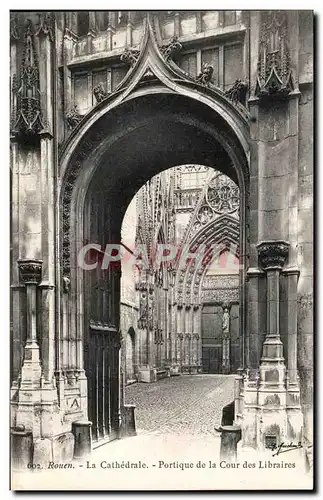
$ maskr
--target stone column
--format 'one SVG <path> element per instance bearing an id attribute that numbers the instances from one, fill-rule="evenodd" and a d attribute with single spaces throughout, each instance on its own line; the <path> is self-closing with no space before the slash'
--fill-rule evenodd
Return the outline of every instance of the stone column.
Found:
<path id="1" fill-rule="evenodd" d="M 286 369 L 283 356 L 283 345 L 280 338 L 279 312 L 280 304 L 279 281 L 282 268 L 288 256 L 289 244 L 284 241 L 265 241 L 258 244 L 259 260 L 266 273 L 267 279 L 267 329 L 265 341 L 263 345 L 263 354 L 260 367 L 260 384 L 270 384 L 274 382 L 280 387 L 284 386 Z"/>
<path id="2" fill-rule="evenodd" d="M 93 39 L 96 35 L 96 24 L 95 11 L 89 11 L 89 31 L 87 37 L 87 50 L 88 54 L 92 54 L 93 44 Z"/>
<path id="3" fill-rule="evenodd" d="M 287 316 L 287 352 L 288 350 L 287 358 L 287 362 L 289 385 L 298 385 L 297 355 L 297 287 L 300 271 L 297 267 L 288 267 L 282 270 L 282 274 L 285 278 L 287 282 L 286 284 L 287 292 L 286 310 Z"/>
<path id="4" fill-rule="evenodd" d="M 263 320 L 266 316 L 266 276 L 265 272 L 257 267 L 248 268 L 247 275 L 247 325 L 248 337 L 249 365 L 248 367 L 250 376 L 252 377 L 258 369 L 261 356 L 262 346 L 265 339 L 266 331 L 266 325 Z"/>
<path id="5" fill-rule="evenodd" d="M 115 34 L 116 18 L 116 12 L 112 11 L 109 11 L 108 16 L 108 23 L 107 32 L 106 45 L 107 51 L 111 51 L 113 47 L 112 40 L 114 32 Z"/>
<path id="6" fill-rule="evenodd" d="M 299 440 L 301 435 L 302 421 L 299 392 L 297 381 L 295 336 L 291 338 L 291 343 L 288 347 L 288 358 L 291 364 L 291 375 L 294 383 L 290 386 L 286 371 L 282 342 L 280 336 L 280 275 L 289 252 L 289 244 L 284 241 L 263 241 L 258 246 L 259 259 L 267 277 L 267 330 L 260 367 L 260 375 L 258 397 L 258 405 L 266 409 L 262 416 L 261 429 L 258 443 L 264 447 L 267 435 L 275 437 L 277 444 L 285 439 Z M 296 304 L 287 306 L 296 312 Z M 297 279 L 294 285 L 294 299 L 295 301 Z M 287 337 L 289 341 L 292 334 Z M 293 298 L 289 293 L 288 297 Z"/>
<path id="7" fill-rule="evenodd" d="M 37 341 L 37 322 L 36 286 L 41 282 L 42 268 L 42 261 L 34 259 L 20 259 L 18 263 L 20 278 L 21 282 L 25 284 L 26 290 L 26 326 L 27 336 L 24 351 L 24 359 L 21 371 L 20 382 L 20 388 L 28 388 L 32 389 L 40 387 L 41 371 L 39 348 Z"/>
<path id="8" fill-rule="evenodd" d="M 132 39 L 133 21 L 133 12 L 131 11 L 130 10 L 127 14 L 127 18 L 126 37 L 126 46 L 132 47 Z"/>

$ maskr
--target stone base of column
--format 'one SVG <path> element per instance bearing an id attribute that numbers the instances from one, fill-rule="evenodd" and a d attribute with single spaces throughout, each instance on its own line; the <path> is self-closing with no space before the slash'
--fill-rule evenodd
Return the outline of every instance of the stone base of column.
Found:
<path id="1" fill-rule="evenodd" d="M 251 381 L 248 377 L 244 380 L 243 399 L 243 409 L 241 418 L 242 434 L 242 446 L 252 447 L 260 451 L 277 446 L 284 442 L 291 442 L 296 444 L 301 440 L 302 424 L 302 414 L 299 402 L 299 387 L 295 385 L 289 386 L 284 359 L 282 355 L 282 345 L 278 336 L 268 335 L 264 345 L 263 355 L 260 367 L 260 376 Z"/>
<path id="2" fill-rule="evenodd" d="M 24 468 L 24 460 L 19 457 L 21 448 L 26 440 L 26 435 L 31 436 L 31 448 L 25 451 L 32 463 L 48 467 L 49 461 L 73 460 L 74 439 L 71 433 L 71 424 L 64 421 L 64 411 L 59 407 L 55 378 L 51 381 L 45 381 L 41 373 L 41 367 L 39 359 L 39 348 L 35 342 L 27 342 L 25 349 L 25 355 L 20 378 L 12 384 L 11 393 L 11 418 L 12 440 L 14 444 L 12 448 L 12 462 L 15 469 L 20 467 Z"/>
<path id="3" fill-rule="evenodd" d="M 37 386 L 41 378 L 41 369 L 40 358 L 39 347 L 37 343 L 33 341 L 27 341 L 24 350 L 24 360 L 21 371 L 21 381 L 20 385 L 24 386 L 25 385 L 29 387 L 34 385 Z"/>

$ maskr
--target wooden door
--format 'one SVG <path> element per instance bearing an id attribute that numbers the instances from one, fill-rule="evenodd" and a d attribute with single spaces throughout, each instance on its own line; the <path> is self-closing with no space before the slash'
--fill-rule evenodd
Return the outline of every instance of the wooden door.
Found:
<path id="1" fill-rule="evenodd" d="M 204 373 L 221 373 L 222 357 L 222 307 L 215 305 L 204 305 L 202 312 L 202 369 Z"/>

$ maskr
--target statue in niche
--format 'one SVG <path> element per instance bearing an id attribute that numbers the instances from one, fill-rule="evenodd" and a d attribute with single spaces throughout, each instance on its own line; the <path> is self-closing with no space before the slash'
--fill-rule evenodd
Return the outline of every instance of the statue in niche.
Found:
<path id="1" fill-rule="evenodd" d="M 230 327 L 230 316 L 228 306 L 224 306 L 223 310 L 222 327 L 223 335 L 229 335 Z"/>
<path id="2" fill-rule="evenodd" d="M 222 339 L 222 373 L 226 374 L 230 372 L 230 340 L 229 336 L 230 332 L 230 317 L 229 308 L 226 304 L 225 306 L 223 306 L 222 329 L 223 336 Z"/>

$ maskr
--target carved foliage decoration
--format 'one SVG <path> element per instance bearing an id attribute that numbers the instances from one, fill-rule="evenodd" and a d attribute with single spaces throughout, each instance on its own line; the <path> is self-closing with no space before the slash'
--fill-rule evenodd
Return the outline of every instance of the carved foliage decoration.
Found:
<path id="1" fill-rule="evenodd" d="M 38 133 L 42 130 L 43 126 L 41 118 L 40 96 L 39 83 L 39 73 L 38 66 L 34 44 L 34 34 L 31 20 L 26 20 L 23 57 L 20 72 L 20 78 L 19 83 L 15 81 L 12 88 L 14 104 L 13 115 L 13 131 L 15 135 L 23 135 L 25 139 Z"/>
<path id="2" fill-rule="evenodd" d="M 140 51 L 131 47 L 130 47 L 126 49 L 125 50 L 121 55 L 120 58 L 121 62 L 128 64 L 133 67 L 136 63 L 139 57 L 140 53 Z"/>
<path id="3" fill-rule="evenodd" d="M 260 39 L 258 69 L 258 74 L 255 92 L 256 96 L 260 97 L 271 96 L 285 96 L 293 90 L 293 85 L 290 62 L 290 57 L 287 40 L 287 11 L 261 11 Z"/>
<path id="4" fill-rule="evenodd" d="M 108 93 L 104 90 L 103 83 L 101 82 L 93 88 L 93 94 L 95 98 L 97 103 L 99 103 L 101 102 L 108 97 Z"/>
<path id="5" fill-rule="evenodd" d="M 75 105 L 70 111 L 66 113 L 66 123 L 67 127 L 71 130 L 74 129 L 81 120 L 82 119 L 82 115 L 79 114 L 77 110 L 77 106 Z"/>
<path id="6" fill-rule="evenodd" d="M 246 104 L 246 99 L 248 91 L 248 84 L 244 82 L 240 79 L 237 79 L 233 85 L 225 92 L 225 95 L 231 99 L 234 104 L 240 103 L 241 104 L 245 106 Z"/>
<path id="7" fill-rule="evenodd" d="M 42 273 L 42 261 L 33 259 L 20 259 L 18 263 L 20 278 L 22 282 L 32 284 L 37 284 L 41 281 Z"/>
<path id="8" fill-rule="evenodd" d="M 182 46 L 177 37 L 174 37 L 171 41 L 171 42 L 165 45 L 161 46 L 161 51 L 163 55 L 166 60 L 167 61 L 173 58 L 173 56 L 179 52 L 182 48 Z"/>
<path id="9" fill-rule="evenodd" d="M 271 268 L 277 268 L 281 269 L 284 265 L 289 253 L 289 244 L 284 241 L 265 241 L 257 245 L 259 260 L 264 269 Z"/>

